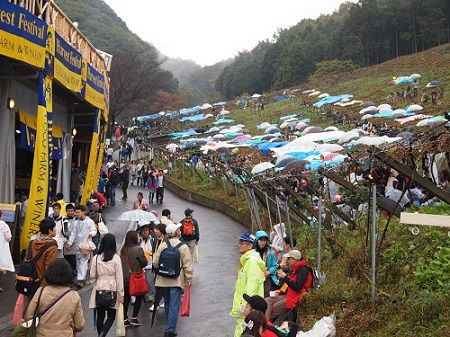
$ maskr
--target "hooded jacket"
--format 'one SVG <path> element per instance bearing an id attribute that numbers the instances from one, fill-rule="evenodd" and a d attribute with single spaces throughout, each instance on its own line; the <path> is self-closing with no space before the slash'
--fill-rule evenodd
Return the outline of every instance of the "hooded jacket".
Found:
<path id="1" fill-rule="evenodd" d="M 267 270 L 270 274 L 270 276 L 274 284 L 278 286 L 280 282 L 276 272 L 279 266 L 277 260 L 277 258 L 274 252 L 270 247 L 269 243 L 268 242 L 268 247 L 266 252 L 265 255 L 265 262 Z M 263 237 L 267 237 L 268 239 L 268 235 L 263 231 L 257 231 L 255 234 L 256 240 L 258 240 Z M 255 245 L 257 245 L 257 242 L 255 242 Z"/>
<path id="2" fill-rule="evenodd" d="M 31 252 L 27 252 L 26 259 L 29 260 L 36 255 L 43 249 L 48 245 L 48 247 L 44 253 L 35 262 L 36 269 L 39 280 L 41 280 L 41 286 L 46 286 L 47 284 L 44 278 L 44 274 L 48 267 L 52 262 L 58 258 L 58 251 L 57 242 L 53 239 L 49 237 L 40 236 L 38 235 L 31 243 Z"/>
<path id="3" fill-rule="evenodd" d="M 301 300 L 304 295 L 312 286 L 312 275 L 310 271 L 307 267 L 307 259 L 303 259 L 298 261 L 291 266 L 291 272 L 284 280 L 288 286 L 287 294 L 286 299 L 286 308 L 290 309 L 296 306 L 299 301 Z"/>
<path id="4" fill-rule="evenodd" d="M 265 264 L 258 253 L 253 249 L 248 251 L 240 257 L 240 267 L 235 287 L 235 292 L 233 298 L 233 302 L 230 316 L 237 318 L 244 318 L 242 311 L 246 304 L 246 302 L 243 297 L 244 293 L 250 296 L 258 295 L 264 298 L 264 281 L 265 279 L 264 274 Z"/>

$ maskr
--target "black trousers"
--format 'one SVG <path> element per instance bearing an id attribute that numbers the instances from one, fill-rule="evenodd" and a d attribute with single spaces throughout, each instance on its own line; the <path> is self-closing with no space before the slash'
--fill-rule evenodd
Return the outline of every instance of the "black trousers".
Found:
<path id="1" fill-rule="evenodd" d="M 128 317 L 128 308 L 130 303 L 131 297 L 129 294 L 129 285 L 125 283 L 124 288 L 124 301 L 123 305 L 124 309 L 124 318 L 127 319 Z M 136 296 L 136 298 L 135 302 L 133 306 L 133 313 L 132 317 L 138 317 L 141 305 L 144 299 L 143 295 L 139 296 Z"/>
<path id="2" fill-rule="evenodd" d="M 164 193 L 164 187 L 158 187 L 157 190 L 156 195 L 156 199 L 157 203 L 158 201 L 162 202 L 163 201 Z"/>
<path id="3" fill-rule="evenodd" d="M 75 254 L 73 255 L 64 255 L 65 260 L 69 263 L 73 271 L 74 275 L 76 275 L 76 256 Z"/>
<path id="4" fill-rule="evenodd" d="M 96 307 L 97 317 L 97 331 L 100 336 L 102 332 L 105 337 L 111 328 L 115 320 L 116 314 L 116 309 L 108 307 Z M 106 322 L 105 320 L 106 314 L 107 315 Z"/>
<path id="5" fill-rule="evenodd" d="M 122 185 L 123 199 L 126 199 L 127 197 L 127 195 L 128 183 L 123 183 Z"/>

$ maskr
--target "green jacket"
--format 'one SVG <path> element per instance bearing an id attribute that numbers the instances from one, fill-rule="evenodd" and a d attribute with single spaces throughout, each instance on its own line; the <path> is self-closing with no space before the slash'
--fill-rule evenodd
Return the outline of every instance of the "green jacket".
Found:
<path id="1" fill-rule="evenodd" d="M 241 256 L 240 260 L 241 268 L 239 269 L 233 299 L 232 309 L 230 313 L 230 316 L 238 318 L 244 318 L 243 314 L 241 313 L 247 302 L 243 298 L 243 294 L 246 294 L 250 296 L 257 295 L 264 297 L 264 281 L 265 279 L 264 274 L 265 264 L 258 253 L 253 249 L 252 249 Z"/>

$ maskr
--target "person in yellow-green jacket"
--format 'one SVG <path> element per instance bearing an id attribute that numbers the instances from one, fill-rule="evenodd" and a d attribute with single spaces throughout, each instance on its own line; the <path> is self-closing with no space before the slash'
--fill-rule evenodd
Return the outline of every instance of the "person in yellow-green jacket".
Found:
<path id="1" fill-rule="evenodd" d="M 242 324 L 245 318 L 244 313 L 246 302 L 243 297 L 243 293 L 249 296 L 257 295 L 263 297 L 264 293 L 264 282 L 265 278 L 264 273 L 266 269 L 265 262 L 261 259 L 260 254 L 253 249 L 255 240 L 255 236 L 249 233 L 244 233 L 239 238 L 240 267 L 235 287 L 235 292 L 233 298 L 232 311 L 231 309 L 230 316 L 236 318 L 236 325 L 234 337 L 241 337 L 243 330 Z"/>

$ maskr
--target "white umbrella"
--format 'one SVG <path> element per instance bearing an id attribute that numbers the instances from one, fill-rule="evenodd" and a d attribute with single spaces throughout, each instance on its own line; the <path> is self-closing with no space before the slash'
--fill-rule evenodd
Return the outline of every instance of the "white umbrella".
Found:
<path id="1" fill-rule="evenodd" d="M 230 112 L 226 110 L 222 110 L 219 114 L 221 115 L 225 115 L 230 114 Z"/>
<path id="2" fill-rule="evenodd" d="M 260 98 L 261 96 L 262 95 L 256 93 L 252 95 L 252 98 Z"/>
<path id="3" fill-rule="evenodd" d="M 322 98 L 330 96 L 328 93 L 323 93 L 319 95 L 318 94 L 318 98 Z"/>
<path id="4" fill-rule="evenodd" d="M 421 77 L 421 75 L 416 73 L 409 76 L 414 80 L 422 78 Z"/>
<path id="5" fill-rule="evenodd" d="M 334 126 L 330 126 L 324 129 L 325 132 L 330 131 L 336 131 L 340 130 L 336 127 Z"/>
<path id="6" fill-rule="evenodd" d="M 312 97 L 313 96 L 317 96 L 322 93 L 319 91 L 315 91 L 311 93 L 308 95 Z"/>
<path id="7" fill-rule="evenodd" d="M 347 143 L 353 140 L 359 139 L 360 137 L 359 133 L 356 131 L 354 131 L 352 130 L 343 135 L 339 138 L 338 143 L 341 144 Z"/>
<path id="8" fill-rule="evenodd" d="M 251 172 L 253 174 L 258 174 L 269 169 L 274 168 L 272 167 L 276 166 L 269 162 L 263 162 L 254 166 Z"/>
<path id="9" fill-rule="evenodd" d="M 168 144 L 166 147 L 166 149 L 175 149 L 179 147 L 180 146 L 174 143 L 170 143 L 172 144 Z"/>
<path id="10" fill-rule="evenodd" d="M 214 107 L 212 105 L 208 103 L 204 103 L 201 107 L 201 110 L 206 110 Z"/>
<path id="11" fill-rule="evenodd" d="M 337 144 L 320 144 L 316 146 L 316 151 L 319 151 L 320 153 L 329 152 L 337 153 L 342 151 L 343 149 L 343 147 Z"/>
<path id="12" fill-rule="evenodd" d="M 364 108 L 361 110 L 360 110 L 359 114 L 363 115 L 368 114 L 373 114 L 378 112 L 378 108 L 375 106 L 370 106 L 366 108 Z"/>
<path id="13" fill-rule="evenodd" d="M 152 222 L 159 223 L 158 219 L 153 213 L 146 211 L 138 209 L 137 210 L 133 210 L 124 212 L 118 217 L 118 220 L 127 221 L 134 221 L 142 223 L 148 223 Z"/>
<path id="14" fill-rule="evenodd" d="M 392 106 L 389 104 L 382 104 L 378 106 L 378 110 L 387 109 L 392 109 Z"/>
<path id="15" fill-rule="evenodd" d="M 414 112 L 423 110 L 423 107 L 417 104 L 414 104 L 412 105 L 407 108 L 407 112 Z"/>

